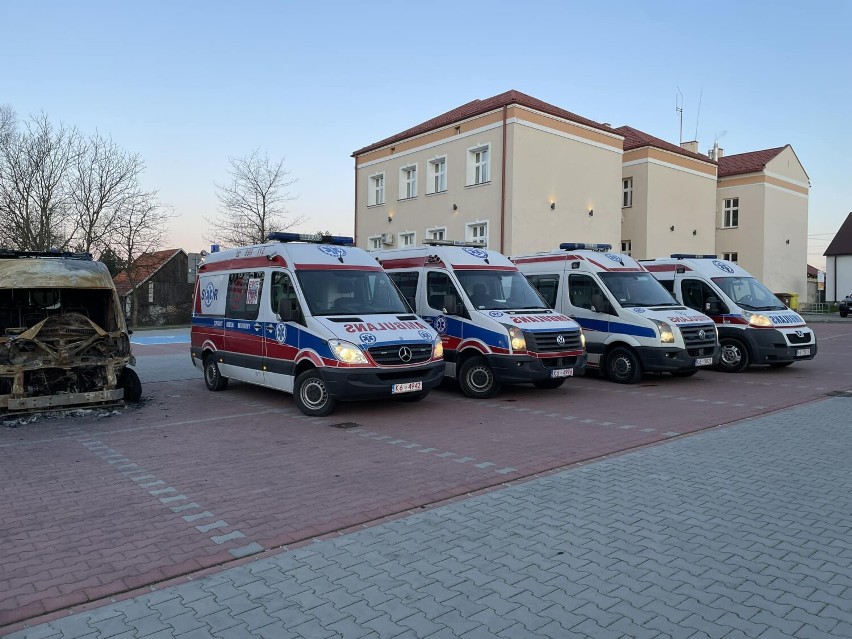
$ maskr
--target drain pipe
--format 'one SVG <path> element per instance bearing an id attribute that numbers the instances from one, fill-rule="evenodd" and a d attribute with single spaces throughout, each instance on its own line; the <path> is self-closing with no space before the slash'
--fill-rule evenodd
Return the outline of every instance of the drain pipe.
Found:
<path id="1" fill-rule="evenodd" d="M 502 132 L 501 191 L 500 222 L 500 252 L 505 255 L 505 209 L 506 187 L 506 144 L 507 132 L 506 128 L 507 122 L 507 111 L 508 105 L 504 105 L 503 109 Z"/>

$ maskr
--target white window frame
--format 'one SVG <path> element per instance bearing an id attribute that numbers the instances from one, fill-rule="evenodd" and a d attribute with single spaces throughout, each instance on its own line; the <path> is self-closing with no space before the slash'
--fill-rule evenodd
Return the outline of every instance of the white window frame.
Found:
<path id="1" fill-rule="evenodd" d="M 465 234 L 465 241 L 472 242 L 484 239 L 485 241 L 484 246 L 488 246 L 489 223 L 485 220 L 478 220 L 467 224 L 466 223 Z M 479 228 L 484 226 L 484 232 L 483 236 L 479 237 L 476 236 L 475 229 Z"/>
<path id="2" fill-rule="evenodd" d="M 632 207 L 633 203 L 633 177 L 627 177 L 623 178 L 622 189 L 622 208 L 627 208 Z"/>
<path id="3" fill-rule="evenodd" d="M 427 228 L 426 231 L 429 240 L 445 240 L 447 232 L 447 227 L 433 227 L 431 228 Z M 440 237 L 437 236 L 440 235 Z"/>
<path id="4" fill-rule="evenodd" d="M 733 263 L 738 263 L 738 251 L 731 252 L 723 252 L 723 260 L 732 262 Z"/>
<path id="5" fill-rule="evenodd" d="M 739 216 L 739 197 L 725 198 L 722 204 L 724 204 L 723 211 L 723 228 L 738 228 Z M 734 214 L 736 214 L 736 224 L 732 223 L 734 222 Z"/>
<path id="6" fill-rule="evenodd" d="M 489 183 L 491 179 L 490 163 L 491 157 L 491 143 L 481 144 L 468 148 L 467 153 L 467 167 L 466 186 L 475 186 Z"/>
<path id="7" fill-rule="evenodd" d="M 369 176 L 368 181 L 367 206 L 377 206 L 385 204 L 385 175 L 383 171 Z"/>
<path id="8" fill-rule="evenodd" d="M 431 158 L 427 163 L 428 165 L 427 194 L 433 194 L 447 192 L 447 155 Z"/>
<path id="9" fill-rule="evenodd" d="M 621 240 L 621 253 L 630 256 L 632 249 L 632 241 L 628 239 L 629 240 Z"/>
<path id="10" fill-rule="evenodd" d="M 408 231 L 398 233 L 399 248 L 411 247 L 416 246 L 416 232 Z M 406 242 L 409 238 L 411 242 Z"/>
<path id="11" fill-rule="evenodd" d="M 409 164 L 400 168 L 399 183 L 399 200 L 413 199 L 417 197 L 417 164 Z"/>
<path id="12" fill-rule="evenodd" d="M 383 246 L 382 239 L 383 235 L 376 235 L 368 237 L 368 251 L 382 250 Z"/>
<path id="13" fill-rule="evenodd" d="M 148 302 L 153 304 L 154 300 L 154 281 L 150 281 L 148 287 Z"/>

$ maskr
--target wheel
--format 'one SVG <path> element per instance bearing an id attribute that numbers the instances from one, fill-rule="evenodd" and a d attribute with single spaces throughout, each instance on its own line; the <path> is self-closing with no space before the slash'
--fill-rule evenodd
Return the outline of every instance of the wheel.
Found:
<path id="1" fill-rule="evenodd" d="M 429 393 L 429 391 L 423 391 L 416 393 L 409 393 L 401 394 L 395 398 L 399 401 L 408 403 L 412 403 L 420 401 L 426 397 Z"/>
<path id="2" fill-rule="evenodd" d="M 697 369 L 689 371 L 674 371 L 670 373 L 674 377 L 680 377 L 684 378 L 694 376 L 698 371 Z"/>
<path id="3" fill-rule="evenodd" d="M 140 401 L 142 393 L 141 383 L 137 373 L 131 368 L 125 367 L 120 374 L 117 381 L 117 387 L 124 389 L 124 398 L 126 402 L 135 403 Z"/>
<path id="4" fill-rule="evenodd" d="M 719 363 L 717 366 L 718 370 L 725 372 L 737 373 L 746 369 L 749 364 L 749 356 L 748 351 L 744 344 L 737 339 L 729 338 L 724 338 L 720 339 L 721 355 Z"/>
<path id="5" fill-rule="evenodd" d="M 488 366 L 484 358 L 480 356 L 473 356 L 464 361 L 459 370 L 458 380 L 463 393 L 471 398 L 482 399 L 493 397 L 500 389 L 500 385 L 496 380 L 492 371 Z"/>
<path id="6" fill-rule="evenodd" d="M 617 383 L 630 384 L 640 382 L 642 375 L 641 365 L 636 355 L 631 349 L 624 347 L 616 347 L 609 352 L 606 359 L 606 372 L 609 379 Z"/>
<path id="7" fill-rule="evenodd" d="M 770 363 L 770 366 L 774 368 L 781 368 L 789 366 L 794 363 L 793 361 L 789 361 L 787 362 L 778 362 Z"/>
<path id="8" fill-rule="evenodd" d="M 211 391 L 220 391 L 225 389 L 228 384 L 228 378 L 222 376 L 213 354 L 208 354 L 204 360 L 204 377 L 207 388 Z"/>
<path id="9" fill-rule="evenodd" d="M 840 317 L 844 318 L 848 316 L 848 311 L 840 311 Z"/>
<path id="10" fill-rule="evenodd" d="M 552 378 L 554 379 L 549 379 L 533 381 L 533 385 L 537 388 L 544 389 L 555 389 L 561 387 L 565 383 L 566 379 L 564 378 Z"/>
<path id="11" fill-rule="evenodd" d="M 336 400 L 329 394 L 327 386 L 317 369 L 309 369 L 298 375 L 295 381 L 293 394 L 295 403 L 301 412 L 309 416 L 326 416 L 332 412 L 336 404 Z"/>

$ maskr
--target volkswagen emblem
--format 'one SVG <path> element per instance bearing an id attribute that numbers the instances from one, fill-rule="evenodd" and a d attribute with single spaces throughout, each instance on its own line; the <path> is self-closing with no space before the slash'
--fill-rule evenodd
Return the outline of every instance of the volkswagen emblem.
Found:
<path id="1" fill-rule="evenodd" d="M 565 344 L 565 337 L 562 335 L 558 335 L 556 339 L 556 343 L 560 346 L 564 346 Z"/>
<path id="2" fill-rule="evenodd" d="M 402 362 L 406 363 L 410 362 L 413 356 L 411 349 L 408 347 L 404 346 L 399 349 L 398 353 L 399 357 Z"/>
<path id="3" fill-rule="evenodd" d="M 698 335 L 699 339 L 704 340 L 706 337 L 706 333 L 704 329 L 702 329 L 698 331 Z"/>

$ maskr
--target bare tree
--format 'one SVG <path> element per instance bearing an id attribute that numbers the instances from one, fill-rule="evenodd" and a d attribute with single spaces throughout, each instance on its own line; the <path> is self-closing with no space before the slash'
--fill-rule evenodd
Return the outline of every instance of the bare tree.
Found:
<path id="1" fill-rule="evenodd" d="M 287 189 L 298 180 L 287 177 L 290 173 L 284 167 L 284 158 L 273 162 L 266 153 L 256 149 L 247 156 L 239 158 L 229 158 L 231 182 L 226 185 L 216 185 L 218 199 L 220 203 L 219 216 L 213 219 L 206 219 L 210 227 L 209 235 L 204 237 L 207 241 L 225 246 L 239 246 L 266 242 L 268 233 L 282 231 L 304 221 L 304 217 L 288 218 L 284 203 L 296 199 Z"/>
<path id="2" fill-rule="evenodd" d="M 0 105 L 0 146 L 2 146 L 15 129 L 16 123 L 16 116 L 15 112 L 10 105 Z"/>
<path id="3" fill-rule="evenodd" d="M 81 141 L 79 150 L 70 172 L 69 193 L 74 212 L 74 218 L 76 230 L 75 239 L 80 250 L 91 253 L 95 248 L 101 253 L 107 246 L 110 232 L 126 202 L 137 197 L 139 176 L 145 168 L 139 154 L 132 154 L 121 148 L 110 138 L 105 138 L 97 134 Z"/>

